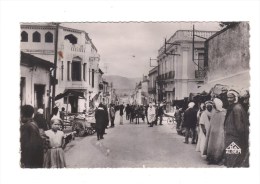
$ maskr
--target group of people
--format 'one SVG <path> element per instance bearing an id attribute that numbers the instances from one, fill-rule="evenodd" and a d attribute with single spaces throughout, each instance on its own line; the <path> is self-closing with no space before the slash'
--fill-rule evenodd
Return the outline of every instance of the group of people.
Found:
<path id="1" fill-rule="evenodd" d="M 195 102 L 189 102 L 188 107 L 184 112 L 182 125 L 185 129 L 185 138 L 184 143 L 188 144 L 190 136 L 192 139 L 191 143 L 196 144 L 196 151 L 200 152 L 202 156 L 206 158 L 208 164 L 217 164 L 221 165 L 223 164 L 228 167 L 249 167 L 249 119 L 248 108 L 249 106 L 248 101 L 249 95 L 243 100 L 247 100 L 247 104 L 238 102 L 241 95 L 235 90 L 229 90 L 227 93 L 227 98 L 229 105 L 227 109 L 223 108 L 223 103 L 221 99 L 215 98 L 211 101 L 206 101 L 205 103 L 201 103 L 198 111 L 195 107 Z"/>
<path id="2" fill-rule="evenodd" d="M 126 120 L 130 120 L 130 123 L 134 123 L 135 120 L 135 124 L 139 124 L 140 120 L 139 122 L 140 117 L 144 123 L 145 121 L 145 117 L 147 117 L 147 106 L 143 105 L 131 105 L 127 104 L 127 106 L 125 108 L 126 116 Z"/>
<path id="3" fill-rule="evenodd" d="M 30 105 L 25 105 L 21 107 L 21 122 L 20 131 L 21 135 L 20 139 L 21 147 L 21 168 L 62 168 L 66 167 L 65 156 L 63 151 L 65 147 L 64 134 L 60 129 L 62 125 L 61 117 L 57 117 L 57 108 L 54 109 L 52 118 L 49 125 L 43 115 L 43 109 L 38 109 L 36 114 L 34 116 L 34 108 Z"/>
<path id="4" fill-rule="evenodd" d="M 162 118 L 165 113 L 164 106 L 163 102 L 159 105 L 155 105 L 157 104 L 150 102 L 149 105 L 139 105 L 135 104 L 131 105 L 127 104 L 125 107 L 123 103 L 122 104 L 118 106 L 118 108 L 120 112 L 120 124 L 123 124 L 123 119 L 124 111 L 126 114 L 126 120 L 130 120 L 130 123 L 140 124 L 140 117 L 144 123 L 146 120 L 148 125 L 149 123 L 149 127 L 153 127 L 153 125 L 157 125 L 158 119 L 159 121 L 159 125 L 162 125 Z"/>

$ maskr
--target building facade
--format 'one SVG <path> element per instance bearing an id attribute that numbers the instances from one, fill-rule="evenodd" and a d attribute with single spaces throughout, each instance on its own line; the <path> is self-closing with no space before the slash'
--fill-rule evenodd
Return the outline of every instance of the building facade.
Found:
<path id="1" fill-rule="evenodd" d="M 43 111 L 47 114 L 50 103 L 49 105 L 49 100 L 48 95 L 49 97 L 50 83 L 50 69 L 53 68 L 53 63 L 23 52 L 21 52 L 20 70 L 21 74 L 20 87 L 20 106 L 28 104 L 32 105 L 35 109 L 36 111 L 39 107 L 45 110 Z"/>
<path id="2" fill-rule="evenodd" d="M 94 44 L 85 31 L 70 28 L 61 26 L 58 26 L 57 43 L 58 41 L 56 77 L 57 81 L 55 96 L 59 95 L 60 98 L 55 98 L 55 102 L 57 106 L 66 108 L 70 112 L 76 113 L 77 112 L 81 112 L 85 109 L 89 109 L 89 102 L 99 92 L 98 85 L 99 81 L 98 76 L 98 72 L 100 57 Z M 52 24 L 21 24 L 21 51 L 25 52 L 54 63 L 55 49 L 55 39 L 56 25 Z"/>
<path id="3" fill-rule="evenodd" d="M 147 76 L 143 76 L 142 82 L 141 80 L 139 83 L 137 83 L 134 91 L 132 95 L 131 95 L 129 100 L 130 104 L 142 105 L 146 105 L 150 102 L 149 101 L 148 86 L 149 80 Z"/>
<path id="4" fill-rule="evenodd" d="M 157 83 L 158 71 L 158 67 L 154 67 L 154 68 L 150 70 L 148 75 L 149 79 L 148 84 L 148 93 L 149 97 L 148 101 L 151 102 L 153 102 L 157 103 L 158 101 L 157 88 L 158 90 Z"/>
<path id="5" fill-rule="evenodd" d="M 157 59 L 158 61 L 158 100 L 166 102 L 168 106 L 175 100 L 180 100 L 188 97 L 191 92 L 197 91 L 200 86 L 204 83 L 205 73 L 204 56 L 205 52 L 205 48 L 204 43 L 206 38 L 208 38 L 216 32 L 210 31 L 195 31 L 196 36 L 193 41 L 193 30 L 178 30 L 171 36 L 159 50 Z"/>

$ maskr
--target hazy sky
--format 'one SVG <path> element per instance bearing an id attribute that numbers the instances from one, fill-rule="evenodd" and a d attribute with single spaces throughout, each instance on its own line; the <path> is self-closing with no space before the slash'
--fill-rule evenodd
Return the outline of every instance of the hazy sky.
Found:
<path id="1" fill-rule="evenodd" d="M 128 77 L 140 77 L 144 74 L 147 75 L 150 68 L 149 59 L 157 57 L 159 48 L 164 45 L 164 38 L 169 38 L 178 30 L 192 30 L 192 26 L 195 25 L 195 30 L 210 30 L 214 31 L 219 30 L 219 24 L 216 22 L 199 22 L 195 23 L 187 22 L 165 22 L 163 23 L 64 23 L 60 25 L 87 31 L 89 35 L 101 56 L 100 65 L 102 70 L 106 72 L 105 75 L 118 75 Z M 107 65 L 107 70 L 103 67 Z"/>

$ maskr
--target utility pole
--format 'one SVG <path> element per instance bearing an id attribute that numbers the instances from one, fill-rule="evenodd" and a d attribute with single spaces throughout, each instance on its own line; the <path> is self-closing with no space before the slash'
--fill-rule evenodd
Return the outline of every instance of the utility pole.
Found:
<path id="1" fill-rule="evenodd" d="M 58 38 L 59 24 L 61 23 L 55 23 L 56 27 L 55 32 L 55 43 L 54 58 L 54 68 L 52 82 L 53 87 L 52 94 L 52 109 L 55 105 L 55 99 L 56 85 L 56 81 L 57 65 L 57 60 L 58 44 Z"/>

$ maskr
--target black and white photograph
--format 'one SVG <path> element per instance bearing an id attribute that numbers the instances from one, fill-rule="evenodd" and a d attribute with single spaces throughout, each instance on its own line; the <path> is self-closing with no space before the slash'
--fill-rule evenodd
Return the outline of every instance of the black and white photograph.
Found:
<path id="1" fill-rule="evenodd" d="M 21 23 L 21 84 L 20 89 L 21 111 L 21 167 L 28 168 L 77 168 L 180 167 L 249 167 L 249 84 L 250 80 L 249 71 L 250 55 L 249 50 L 250 24 L 246 22 L 171 22 L 85 23 Z M 37 136 L 45 137 L 42 144 L 47 144 L 41 148 Z"/>
<path id="2" fill-rule="evenodd" d="M 11 16 L 10 12 L 1 8 L 9 16 L 9 20 L 1 18 L 7 24 L 1 30 L 1 121 L 0 129 L 1 133 L 1 173 L 3 184 L 16 181 L 22 183 L 102 183 L 106 182 L 123 183 L 154 183 L 163 182 L 186 183 L 200 183 L 204 180 L 213 183 L 227 182 L 244 183 L 250 178 L 260 181 L 256 174 L 259 170 L 259 126 L 257 113 L 259 96 L 258 72 L 259 48 L 259 33 L 259 19 L 251 19 L 258 14 L 253 7 L 260 3 L 256 1 L 246 4 L 242 2 L 233 5 L 237 10 L 231 11 L 227 9 L 233 4 L 228 2 L 226 8 L 208 6 L 201 10 L 196 2 L 190 7 L 183 4 L 178 5 L 175 10 L 157 2 L 149 3 L 144 1 L 139 4 L 107 2 L 91 2 L 88 8 L 79 5 L 80 1 L 71 4 L 61 5 L 56 1 L 53 6 L 42 5 L 40 9 L 26 7 L 26 3 L 20 6 L 21 17 Z M 0 2 L 7 7 L 18 9 L 16 5 Z M 237 16 L 243 8 L 249 15 Z M 36 7 L 38 3 L 32 3 L 32 7 Z M 174 2 L 168 3 L 174 6 Z M 11 34 L 15 36 L 7 38 Z"/>

